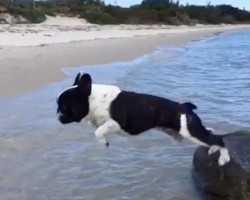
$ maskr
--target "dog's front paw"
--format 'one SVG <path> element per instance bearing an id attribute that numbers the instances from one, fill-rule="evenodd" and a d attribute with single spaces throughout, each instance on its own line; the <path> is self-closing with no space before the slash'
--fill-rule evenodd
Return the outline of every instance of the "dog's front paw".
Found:
<path id="1" fill-rule="evenodd" d="M 210 147 L 208 151 L 208 155 L 210 155 L 215 153 L 221 148 L 218 146 L 214 145 Z"/>
<path id="2" fill-rule="evenodd" d="M 230 156 L 227 148 L 220 148 L 220 155 L 218 160 L 218 164 L 219 166 L 223 166 L 229 162 L 230 162 Z"/>
<path id="3" fill-rule="evenodd" d="M 108 141 L 104 136 L 96 135 L 96 137 L 99 142 L 100 143 L 106 146 L 107 147 L 109 147 L 109 142 Z"/>
<path id="4" fill-rule="evenodd" d="M 106 145 L 107 149 L 109 146 L 109 142 L 107 140 Z"/>
<path id="5" fill-rule="evenodd" d="M 109 143 L 107 139 L 104 137 L 99 137 L 98 140 L 99 142 L 107 147 L 109 147 Z"/>
<path id="6" fill-rule="evenodd" d="M 98 129 L 95 133 L 95 135 L 97 139 L 99 142 L 100 143 L 106 146 L 107 147 L 109 147 L 109 143 L 105 136 L 102 132 L 103 131 L 99 131 L 102 129 Z"/>

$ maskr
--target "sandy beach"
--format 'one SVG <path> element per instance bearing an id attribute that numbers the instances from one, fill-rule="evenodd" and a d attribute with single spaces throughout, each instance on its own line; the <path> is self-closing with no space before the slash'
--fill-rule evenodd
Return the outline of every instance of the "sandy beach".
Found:
<path id="1" fill-rule="evenodd" d="M 173 46 L 182 45 L 192 40 L 222 32 L 239 30 L 244 29 L 249 29 L 250 25 L 199 25 L 190 27 L 185 26 L 147 25 L 122 25 L 114 26 L 108 25 L 102 26 L 90 24 L 85 21 L 74 18 L 57 17 L 55 18 L 50 17 L 45 23 L 34 25 L 0 25 L 0 72 L 1 76 L 0 81 L 0 97 L 11 97 L 24 94 L 37 89 L 44 87 L 50 83 L 56 82 L 64 79 L 65 75 L 62 72 L 60 68 L 109 63 L 117 61 L 126 61 L 135 59 L 135 58 L 153 51 L 159 46 Z"/>

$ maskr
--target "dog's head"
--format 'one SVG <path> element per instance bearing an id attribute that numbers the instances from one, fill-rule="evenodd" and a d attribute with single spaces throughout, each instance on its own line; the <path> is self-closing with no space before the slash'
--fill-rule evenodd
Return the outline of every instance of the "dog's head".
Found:
<path id="1" fill-rule="evenodd" d="M 75 122 L 79 122 L 88 114 L 89 110 L 89 97 L 91 93 L 91 88 L 92 82 L 91 78 L 89 74 L 86 74 L 78 73 L 76 77 L 72 87 L 68 88 L 58 95 L 57 102 L 58 107 L 57 109 L 58 119 L 61 123 L 65 124 Z"/>

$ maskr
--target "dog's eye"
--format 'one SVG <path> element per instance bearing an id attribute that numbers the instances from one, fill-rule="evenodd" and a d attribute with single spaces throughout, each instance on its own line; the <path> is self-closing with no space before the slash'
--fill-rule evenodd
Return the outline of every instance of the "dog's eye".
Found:
<path id="1" fill-rule="evenodd" d="M 67 110 L 68 109 L 67 106 L 64 105 L 63 108 L 63 110 Z"/>

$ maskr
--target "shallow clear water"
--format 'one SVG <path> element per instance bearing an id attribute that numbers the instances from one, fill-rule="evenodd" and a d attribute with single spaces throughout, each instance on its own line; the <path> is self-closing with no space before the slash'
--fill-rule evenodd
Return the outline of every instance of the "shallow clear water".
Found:
<path id="1" fill-rule="evenodd" d="M 194 145 L 187 142 L 180 144 L 173 143 L 169 137 L 158 131 L 151 131 L 137 137 L 124 138 L 114 135 L 109 136 L 111 148 L 107 149 L 99 144 L 93 133 L 93 128 L 89 127 L 84 124 L 73 124 L 66 126 L 61 125 L 56 118 L 56 107 L 55 98 L 59 92 L 73 82 L 73 78 L 80 69 L 91 73 L 95 82 L 116 84 L 125 89 L 156 94 L 180 101 L 193 101 L 198 107 L 198 112 L 206 125 L 215 128 L 219 133 L 223 133 L 250 128 L 250 116 L 249 112 L 250 98 L 250 32 L 239 32 L 207 38 L 203 40 L 191 42 L 183 47 L 175 48 L 160 48 L 155 52 L 131 62 L 122 63 L 114 63 L 109 65 L 64 69 L 70 78 L 61 83 L 56 83 L 44 89 L 25 96 L 11 99 L 0 100 L 0 199 L 31 200 L 60 200 L 97 199 L 106 200 L 128 199 L 139 200 L 143 199 L 172 200 L 195 200 L 207 198 L 196 191 L 191 176 L 192 156 L 195 149 Z"/>

